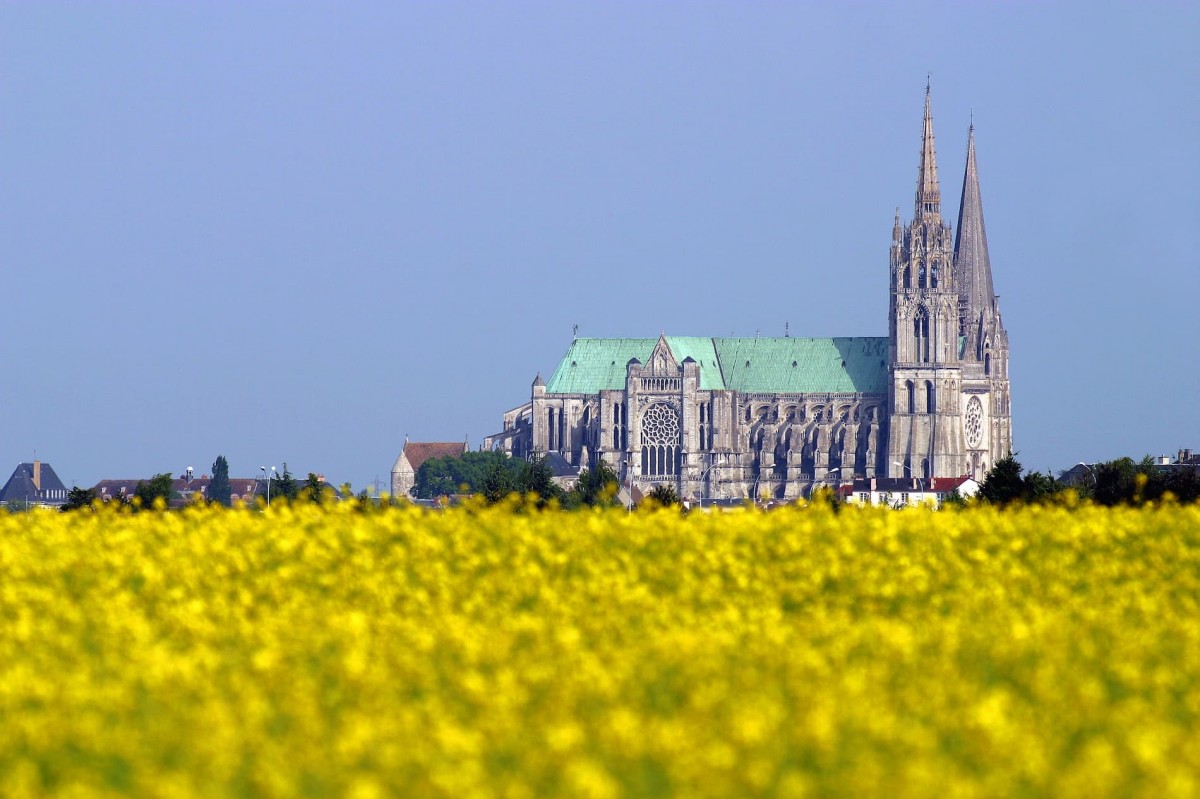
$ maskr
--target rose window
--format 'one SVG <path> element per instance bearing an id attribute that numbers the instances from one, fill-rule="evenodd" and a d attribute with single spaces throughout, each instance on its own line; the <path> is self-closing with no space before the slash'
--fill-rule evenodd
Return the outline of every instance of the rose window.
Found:
<path id="1" fill-rule="evenodd" d="M 964 428 L 968 447 L 977 449 L 983 438 L 983 415 L 982 404 L 978 396 L 972 396 L 968 404 L 964 420 Z"/>
<path id="2" fill-rule="evenodd" d="M 642 474 L 649 476 L 662 476 L 678 474 L 678 463 L 680 428 L 679 412 L 665 404 L 657 403 L 648 408 L 642 416 L 641 427 L 642 451 Z"/>

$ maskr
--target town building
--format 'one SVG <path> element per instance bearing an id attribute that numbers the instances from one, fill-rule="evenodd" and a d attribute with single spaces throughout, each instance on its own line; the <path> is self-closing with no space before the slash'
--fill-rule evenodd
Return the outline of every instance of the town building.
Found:
<path id="1" fill-rule="evenodd" d="M 556 453 L 580 469 L 603 459 L 616 469 L 625 484 L 645 490 L 657 483 L 672 483 L 683 497 L 702 499 L 749 497 L 793 498 L 854 478 L 981 478 L 1012 447 L 1008 340 L 992 278 L 977 169 L 973 125 L 968 129 L 966 162 L 956 230 L 943 218 L 929 89 L 927 85 L 913 217 L 904 225 L 896 212 L 888 257 L 889 335 L 839 338 L 716 338 L 661 335 L 657 338 L 576 338 L 548 380 L 536 376 L 529 401 L 504 413 L 503 431 L 484 440 L 484 447 L 526 457 Z"/>
<path id="2" fill-rule="evenodd" d="M 468 444 L 466 440 L 457 442 L 409 442 L 406 437 L 404 446 L 393 467 L 391 474 L 391 496 L 397 497 L 411 498 L 411 493 L 416 483 L 416 473 L 424 462 L 432 458 L 451 457 L 460 457 L 468 451 Z"/>
<path id="3" fill-rule="evenodd" d="M 68 491 L 51 466 L 47 463 L 36 461 L 19 464 L 0 491 L 0 504 L 18 503 L 26 505 L 37 505 L 58 506 L 66 503 Z"/>
<path id="4" fill-rule="evenodd" d="M 169 503 L 169 507 L 182 507 L 194 501 L 206 500 L 211 478 L 206 475 L 198 477 L 187 475 L 172 479 L 172 498 Z M 102 479 L 92 489 L 97 499 L 106 502 L 113 500 L 132 501 L 139 484 L 149 481 L 145 478 L 133 479 Z M 229 478 L 232 503 L 244 502 L 252 503 L 256 495 L 265 494 L 265 484 L 255 478 Z"/>
<path id="5" fill-rule="evenodd" d="M 892 507 L 902 507 L 912 505 L 928 505 L 937 507 L 954 493 L 963 498 L 974 497 L 980 487 L 980 482 L 968 477 L 935 477 L 930 479 L 910 478 L 861 478 L 839 487 L 838 492 L 848 503 L 867 505 L 882 505 Z"/>

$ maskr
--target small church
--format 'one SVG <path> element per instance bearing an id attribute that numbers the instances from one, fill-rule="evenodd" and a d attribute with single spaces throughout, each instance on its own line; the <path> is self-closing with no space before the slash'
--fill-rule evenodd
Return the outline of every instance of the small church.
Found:
<path id="1" fill-rule="evenodd" d="M 681 496 L 699 499 L 796 498 L 859 478 L 982 478 L 990 466 L 1012 450 L 1008 339 L 993 285 L 976 160 L 973 123 L 968 129 L 966 161 L 955 229 L 943 218 L 929 88 L 927 84 L 913 218 L 903 225 L 897 211 L 888 258 L 888 336 L 817 338 L 710 338 L 661 335 L 656 338 L 576 338 L 547 381 L 539 374 L 533 382 L 529 401 L 504 413 L 503 430 L 485 439 L 483 447 L 525 458 L 555 453 L 579 469 L 604 460 L 631 486 L 645 491 L 657 484 L 672 484 Z"/>

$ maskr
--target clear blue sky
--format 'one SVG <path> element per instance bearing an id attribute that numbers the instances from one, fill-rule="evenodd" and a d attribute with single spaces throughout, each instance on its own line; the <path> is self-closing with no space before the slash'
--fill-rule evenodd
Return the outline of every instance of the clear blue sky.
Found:
<path id="1" fill-rule="evenodd" d="M 22 3 L 0 4 L 0 263 L 3 279 L 0 475 L 36 452 L 70 484 L 209 466 L 223 452 L 238 476 L 275 463 L 361 486 L 387 474 L 404 440 L 479 440 L 500 428 L 502 411 L 526 401 L 535 373 L 552 371 L 578 325 L 582 336 L 782 335 L 887 335 L 887 255 L 894 208 L 911 215 L 926 73 L 930 71 L 944 209 L 956 214 L 972 110 L 993 270 L 1010 336 L 1015 441 L 1026 467 L 1059 469 L 1083 461 L 1200 447 L 1200 4 L 1190 3 L 473 3 Z"/>

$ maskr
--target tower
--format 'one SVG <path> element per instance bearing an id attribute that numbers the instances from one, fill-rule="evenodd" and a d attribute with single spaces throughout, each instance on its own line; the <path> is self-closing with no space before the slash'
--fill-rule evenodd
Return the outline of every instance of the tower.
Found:
<path id="1" fill-rule="evenodd" d="M 889 348 L 889 443 L 886 469 L 888 476 L 925 478 L 961 476 L 967 471 L 959 404 L 962 379 L 960 356 L 960 295 L 954 264 L 951 230 L 942 217 L 932 118 L 930 88 L 927 84 L 914 214 L 911 223 L 902 228 L 898 211 L 894 222 L 890 256 Z"/>
<path id="2" fill-rule="evenodd" d="M 959 321 L 961 338 L 963 381 L 961 402 L 967 472 L 978 479 L 999 459 L 1007 455 L 1012 447 L 1010 395 L 1008 371 L 1008 339 L 999 310 L 999 298 L 994 292 L 981 200 L 972 123 L 968 135 L 967 160 L 963 183 L 954 251 L 954 275 L 959 294 Z"/>

